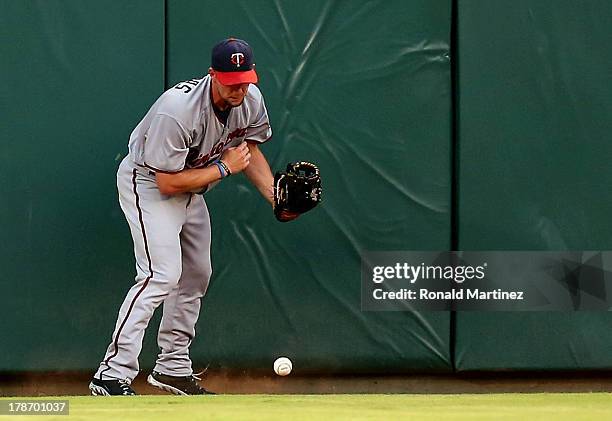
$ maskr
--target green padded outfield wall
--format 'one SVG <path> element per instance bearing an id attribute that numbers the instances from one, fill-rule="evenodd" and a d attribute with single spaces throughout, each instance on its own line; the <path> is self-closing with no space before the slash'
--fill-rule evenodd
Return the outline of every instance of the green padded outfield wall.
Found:
<path id="1" fill-rule="evenodd" d="M 171 0 L 168 4 L 168 79 L 170 84 L 204 74 L 210 63 L 210 46 L 230 35 L 248 40 L 254 48 L 258 72 L 274 132 L 273 140 L 261 147 L 275 170 L 290 161 L 310 160 L 320 165 L 324 188 L 323 205 L 292 224 L 276 223 L 268 206 L 243 177 L 230 180 L 206 195 L 213 221 L 213 283 L 205 300 L 191 354 L 198 365 L 211 363 L 211 367 L 269 367 L 277 355 L 290 355 L 298 371 L 357 372 L 441 371 L 450 369 L 448 313 L 364 313 L 360 311 L 360 252 L 364 250 L 438 250 L 450 247 L 450 74 L 449 47 L 451 4 L 449 0 L 355 1 L 240 1 L 221 8 L 218 2 Z"/>
<path id="2" fill-rule="evenodd" d="M 3 321 L 0 325 L 0 370 L 28 370 L 93 369 L 103 356 L 124 293 L 133 281 L 134 265 L 128 227 L 118 206 L 114 175 L 120 159 L 125 152 L 129 134 L 163 86 L 163 45 L 164 5 L 161 0 L 132 0 L 127 2 L 92 0 L 1 0 L 0 5 L 1 114 L 0 137 L 0 254 Z"/>
<path id="3" fill-rule="evenodd" d="M 459 148 L 460 152 L 459 201 L 459 248 L 464 250 L 612 250 L 612 169 L 610 165 L 612 122 L 612 2 L 606 0 L 578 2 L 571 0 L 460 0 L 459 4 Z M 551 369 L 612 368 L 612 315 L 608 313 L 583 313 L 457 313 L 456 365 L 458 370 Z"/>
<path id="4" fill-rule="evenodd" d="M 217 3 L 193 1 L 20 1 L 0 0 L 2 76 L 1 188 L 3 322 L 0 370 L 94 370 L 109 340 L 119 305 L 134 276 L 131 239 L 116 199 L 115 170 L 126 150 L 129 133 L 166 85 L 205 73 L 212 44 L 231 33 L 252 42 L 275 134 L 264 150 L 276 170 L 291 160 L 308 159 L 321 165 L 325 190 L 324 205 L 293 224 L 277 224 L 264 201 L 238 176 L 209 194 L 214 236 L 214 280 L 205 301 L 192 356 L 197 367 L 269 367 L 273 358 L 282 353 L 292 357 L 298 370 L 359 371 L 450 370 L 449 314 L 361 313 L 359 255 L 362 250 L 447 249 L 450 243 L 450 70 L 449 57 L 450 1 L 338 2 L 236 2 L 221 9 Z M 156 355 L 154 320 L 146 338 L 140 366 L 150 368 Z"/>

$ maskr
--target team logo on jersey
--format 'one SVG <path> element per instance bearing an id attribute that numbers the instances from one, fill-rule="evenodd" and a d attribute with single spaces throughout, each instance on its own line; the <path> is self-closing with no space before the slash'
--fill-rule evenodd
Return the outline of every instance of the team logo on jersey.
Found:
<path id="1" fill-rule="evenodd" d="M 247 128 L 238 128 L 227 135 L 226 140 L 220 139 L 208 154 L 201 154 L 199 148 L 190 148 L 186 161 L 186 166 L 189 168 L 200 168 L 209 164 L 212 159 L 218 157 L 229 143 L 236 138 L 243 137 L 247 134 Z"/>
<path id="2" fill-rule="evenodd" d="M 233 53 L 231 56 L 231 63 L 235 65 L 238 67 L 242 66 L 245 60 L 244 54 L 239 52 L 237 53 Z"/>

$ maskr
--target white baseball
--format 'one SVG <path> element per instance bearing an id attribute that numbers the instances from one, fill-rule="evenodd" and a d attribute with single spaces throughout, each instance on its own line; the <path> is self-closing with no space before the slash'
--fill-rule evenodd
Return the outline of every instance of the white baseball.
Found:
<path id="1" fill-rule="evenodd" d="M 275 373 L 280 376 L 286 376 L 291 373 L 292 369 L 292 363 L 290 359 L 286 357 L 280 357 L 275 360 L 273 365 Z"/>

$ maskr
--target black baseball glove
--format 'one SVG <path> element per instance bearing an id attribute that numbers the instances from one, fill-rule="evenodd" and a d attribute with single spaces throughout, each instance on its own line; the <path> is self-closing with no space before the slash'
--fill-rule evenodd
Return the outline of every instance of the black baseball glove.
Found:
<path id="1" fill-rule="evenodd" d="M 275 216 L 279 221 L 286 222 L 294 219 L 298 215 L 306 212 L 312 209 L 321 202 L 321 180 L 318 167 L 312 163 L 307 162 L 288 163 L 286 172 L 276 172 L 274 179 L 274 212 Z"/>

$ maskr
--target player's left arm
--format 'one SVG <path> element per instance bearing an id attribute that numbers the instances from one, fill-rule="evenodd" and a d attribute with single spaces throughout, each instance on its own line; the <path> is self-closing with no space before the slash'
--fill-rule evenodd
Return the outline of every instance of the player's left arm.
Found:
<path id="1" fill-rule="evenodd" d="M 273 201 L 274 189 L 273 191 L 274 178 L 267 160 L 259 148 L 258 143 L 246 140 L 251 156 L 249 164 L 243 171 L 250 181 L 270 204 L 273 205 Z"/>
<path id="2" fill-rule="evenodd" d="M 269 204 L 274 208 L 274 177 L 267 160 L 259 148 L 259 144 L 268 140 L 271 136 L 271 132 L 268 117 L 263 98 L 257 87 L 251 84 L 249 93 L 259 102 L 257 116 L 251 123 L 247 131 L 246 140 L 249 150 L 251 156 L 249 165 L 243 171 L 252 184 L 256 187 Z M 296 218 L 300 215 L 286 212 L 282 213 L 286 220 L 291 220 Z"/>
<path id="3" fill-rule="evenodd" d="M 251 156 L 249 164 L 243 171 L 252 184 L 256 187 L 265 199 L 274 207 L 274 178 L 267 160 L 259 148 L 258 143 L 246 140 Z M 295 219 L 300 215 L 295 213 L 284 211 L 283 214 L 283 218 L 288 221 Z"/>

